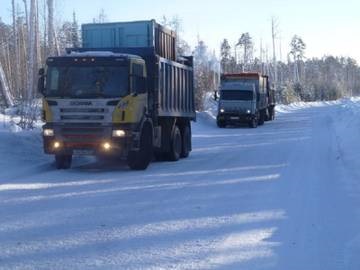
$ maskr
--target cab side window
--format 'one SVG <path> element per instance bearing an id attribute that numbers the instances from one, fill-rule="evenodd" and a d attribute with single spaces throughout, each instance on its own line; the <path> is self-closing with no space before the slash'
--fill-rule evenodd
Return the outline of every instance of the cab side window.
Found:
<path id="1" fill-rule="evenodd" d="M 144 65 L 136 63 L 133 63 L 132 66 L 132 91 L 135 93 L 139 94 L 146 93 L 146 79 L 144 76 Z"/>

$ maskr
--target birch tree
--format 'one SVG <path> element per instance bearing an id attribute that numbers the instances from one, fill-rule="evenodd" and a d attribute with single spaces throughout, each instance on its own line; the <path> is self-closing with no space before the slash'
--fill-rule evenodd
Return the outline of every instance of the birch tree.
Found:
<path id="1" fill-rule="evenodd" d="M 19 48 L 17 22 L 16 15 L 15 0 L 12 0 L 12 24 L 13 30 L 12 28 L 13 35 L 13 39 L 14 53 L 13 58 L 14 56 L 15 68 L 13 73 L 14 79 L 14 88 L 12 92 L 15 93 L 19 93 L 20 84 L 19 79 L 20 81 L 20 61 L 19 59 L 20 55 Z"/>
<path id="2" fill-rule="evenodd" d="M 10 107 L 14 106 L 14 101 L 12 95 L 11 96 L 9 85 L 0 61 L 0 87 L 1 93 L 4 99 L 5 105 L 6 107 Z"/>
<path id="3" fill-rule="evenodd" d="M 54 19 L 54 0 L 47 0 L 48 14 L 48 24 L 47 28 L 48 32 L 47 34 L 48 40 L 48 55 L 55 55 L 56 50 L 55 47 L 55 38 Z"/>

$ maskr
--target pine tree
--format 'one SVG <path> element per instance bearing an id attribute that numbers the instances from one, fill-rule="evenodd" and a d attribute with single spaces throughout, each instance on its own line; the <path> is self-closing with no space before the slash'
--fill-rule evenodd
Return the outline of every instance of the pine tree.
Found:
<path id="1" fill-rule="evenodd" d="M 236 46 L 239 46 L 243 48 L 243 68 L 242 66 L 243 71 L 247 71 L 247 70 L 251 69 L 250 64 L 251 66 L 253 54 L 253 42 L 251 37 L 249 33 L 247 32 L 242 34 Z"/>
<path id="2" fill-rule="evenodd" d="M 294 56 L 293 57 L 294 65 L 294 82 L 296 83 L 300 83 L 300 77 L 299 66 L 299 62 L 303 59 L 306 47 L 306 45 L 303 40 L 299 36 L 295 35 L 292 39 L 290 46 L 291 48 L 290 55 Z"/>
<path id="3" fill-rule="evenodd" d="M 231 52 L 231 47 L 227 39 L 226 40 L 225 38 L 221 44 L 220 53 L 220 57 L 221 69 L 223 73 L 228 73 L 232 71 L 233 71 L 234 58 L 232 57 Z"/>

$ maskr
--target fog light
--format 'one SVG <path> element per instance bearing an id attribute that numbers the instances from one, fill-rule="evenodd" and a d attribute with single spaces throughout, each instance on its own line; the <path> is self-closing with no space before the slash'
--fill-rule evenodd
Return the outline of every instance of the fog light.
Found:
<path id="1" fill-rule="evenodd" d="M 55 141 L 53 145 L 55 149 L 59 149 L 61 147 L 61 143 L 57 141 Z"/>
<path id="2" fill-rule="evenodd" d="M 124 137 L 126 134 L 124 130 L 113 130 L 112 135 L 114 137 Z"/>
<path id="3" fill-rule="evenodd" d="M 111 149 L 111 144 L 107 142 L 103 144 L 104 151 L 105 150 L 107 151 Z"/>
<path id="4" fill-rule="evenodd" d="M 43 131 L 43 135 L 47 137 L 51 137 L 54 136 L 54 130 L 52 129 L 44 129 Z"/>

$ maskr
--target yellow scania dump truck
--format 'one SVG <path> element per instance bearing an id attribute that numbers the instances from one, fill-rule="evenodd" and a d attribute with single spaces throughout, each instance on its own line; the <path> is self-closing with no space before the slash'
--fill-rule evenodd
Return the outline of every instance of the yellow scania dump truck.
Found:
<path id="1" fill-rule="evenodd" d="M 45 123 L 43 130 L 44 152 L 55 156 L 57 169 L 69 169 L 74 155 L 101 155 L 125 158 L 130 168 L 136 170 L 146 169 L 153 157 L 158 159 L 176 161 L 180 158 L 187 158 L 192 148 L 191 139 L 191 121 L 195 119 L 193 67 L 192 57 L 175 56 L 175 34 L 153 21 L 145 21 L 99 24 L 87 24 L 82 26 L 83 47 L 79 49 L 68 49 L 66 55 L 57 57 L 49 57 L 46 62 L 46 67 L 39 70 L 39 90 L 43 95 L 43 116 Z"/>

